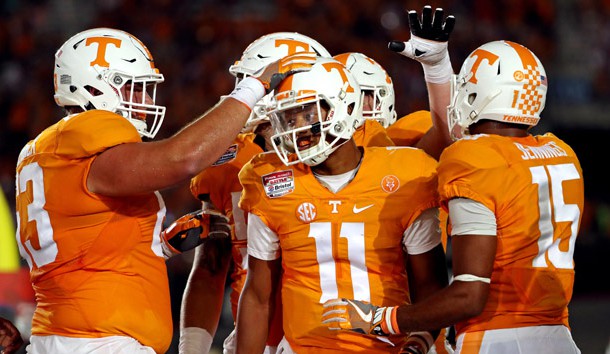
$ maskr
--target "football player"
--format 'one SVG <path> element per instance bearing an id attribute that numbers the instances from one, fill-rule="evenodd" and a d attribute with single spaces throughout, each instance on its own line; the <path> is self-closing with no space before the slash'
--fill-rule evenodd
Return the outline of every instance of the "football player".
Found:
<path id="1" fill-rule="evenodd" d="M 349 52 L 333 56 L 333 58 L 342 63 L 353 75 L 359 84 L 363 93 L 363 110 L 362 119 L 358 119 L 356 123 L 357 127 L 353 135 L 354 140 L 358 146 L 393 146 L 394 143 L 387 133 L 385 129 L 396 121 L 395 98 L 393 84 L 392 80 L 383 67 L 373 59 L 361 53 Z"/>
<path id="2" fill-rule="evenodd" d="M 571 337 L 568 314 L 568 305 L 571 299 L 575 276 L 573 254 L 583 210 L 584 188 L 582 169 L 573 149 L 553 134 L 533 135 L 528 130 L 537 124 L 545 104 L 548 82 L 543 65 L 532 51 L 517 43 L 506 41 L 492 41 L 474 50 L 464 62 L 458 75 L 454 76 L 451 103 L 449 107 L 449 129 L 453 137 L 460 138 L 443 152 L 439 162 L 439 190 L 442 205 L 450 214 L 454 276 L 451 285 L 421 302 L 408 306 L 375 306 L 368 303 L 345 299 L 333 299 L 326 302 L 323 322 L 333 329 L 370 332 L 379 325 L 379 319 L 391 324 L 391 332 L 407 333 L 455 324 L 457 335 L 456 353 L 553 353 L 572 354 L 581 353 Z M 369 312 L 383 315 L 365 319 L 360 314 Z"/>
<path id="3" fill-rule="evenodd" d="M 259 154 L 243 167 L 239 175 L 243 188 L 240 207 L 248 213 L 248 273 L 238 308 L 237 331 L 237 353 L 260 353 L 264 347 L 276 291 L 281 290 L 285 338 L 277 349 L 285 353 L 332 353 L 340 351 L 376 353 L 397 352 L 405 342 L 404 334 L 378 339 L 347 332 L 330 332 L 319 323 L 325 301 L 340 294 L 349 294 L 359 299 L 397 305 L 407 303 L 409 298 L 418 301 L 443 288 L 447 277 L 437 218 L 436 161 L 420 150 L 396 147 L 358 147 L 352 137 L 356 121 L 362 118 L 362 94 L 359 84 L 345 66 L 333 59 L 317 58 L 310 72 L 293 75 L 276 89 L 271 117 L 274 134 L 272 141 L 276 154 Z"/>
<path id="4" fill-rule="evenodd" d="M 67 111 L 68 115 L 44 131 L 22 149 L 16 167 L 16 204 L 18 227 L 17 239 L 21 255 L 29 264 L 31 281 L 36 293 L 37 305 L 33 318 L 29 353 L 165 353 L 172 338 L 172 319 L 164 248 L 179 251 L 195 246 L 217 225 L 209 224 L 209 214 L 197 213 L 191 217 L 194 227 L 172 227 L 161 238 L 161 228 L 165 214 L 164 202 L 157 190 L 186 181 L 217 160 L 245 123 L 254 104 L 275 86 L 279 80 L 294 71 L 307 70 L 313 58 L 305 55 L 294 56 L 272 63 L 256 77 L 243 80 L 234 91 L 206 113 L 170 138 L 154 142 L 143 142 L 142 138 L 154 139 L 165 116 L 165 107 L 156 104 L 156 88 L 164 79 L 145 45 L 130 33 L 110 28 L 95 28 L 78 33 L 66 41 L 55 54 L 54 86 L 56 103 Z"/>
<path id="5" fill-rule="evenodd" d="M 333 57 L 344 63 L 359 83 L 364 93 L 363 116 L 366 120 L 357 129 L 353 135 L 357 143 L 362 131 L 373 131 L 378 121 L 387 130 L 385 136 L 389 136 L 396 146 L 412 146 L 421 148 L 432 155 L 437 155 L 443 148 L 451 143 L 447 134 L 439 134 L 439 130 L 445 132 L 446 120 L 440 121 L 444 124 L 437 129 L 433 125 L 431 111 L 420 111 L 414 112 L 402 118 L 397 121 L 394 107 L 395 99 L 393 84 L 390 77 L 380 64 L 373 59 L 361 53 L 346 53 Z M 429 88 L 441 90 L 449 84 L 449 74 L 453 72 L 448 58 L 447 43 L 454 26 L 454 16 L 448 16 L 443 23 L 444 12 L 441 8 L 437 9 L 432 17 L 432 7 L 426 5 L 422 12 L 421 23 L 414 11 L 409 14 L 409 21 L 412 37 L 418 37 L 418 42 L 420 49 L 418 56 L 404 50 L 401 54 L 416 60 L 422 64 Z M 446 354 L 451 348 L 445 338 L 446 332 L 444 328 L 435 343 L 430 349 L 429 354 Z M 441 238 L 444 250 L 446 250 L 447 240 L 446 228 L 447 220 L 447 213 L 441 210 L 439 216 L 442 233 Z M 444 76 L 430 75 L 431 72 L 440 72 Z M 386 146 L 380 144 L 372 146 Z M 410 46 L 416 45 L 413 41 Z"/>
<path id="6" fill-rule="evenodd" d="M 195 258 L 183 297 L 181 312 L 179 351 L 181 354 L 208 353 L 218 325 L 222 307 L 227 274 L 231 268 L 231 309 L 236 319 L 237 304 L 246 276 L 247 269 L 246 230 L 246 221 L 244 212 L 237 207 L 242 188 L 238 179 L 238 172 L 253 156 L 268 150 L 273 150 L 270 140 L 272 131 L 267 112 L 271 93 L 256 103 L 242 132 L 220 158 L 210 167 L 191 180 L 191 191 L 194 197 L 202 201 L 204 206 L 210 203 L 228 216 L 233 227 L 231 240 L 219 239 L 212 242 L 206 241 L 205 247 L 200 247 L 195 250 Z M 230 73 L 235 76 L 237 86 L 245 78 L 250 77 L 270 63 L 290 54 L 301 52 L 314 52 L 317 56 L 330 57 L 330 53 L 317 41 L 300 33 L 290 32 L 276 32 L 259 37 L 247 47 L 238 61 L 229 68 Z M 281 303 L 277 301 L 278 306 L 264 353 L 274 353 L 277 346 L 283 335 L 281 316 Z M 235 333 L 233 332 L 224 341 L 224 354 L 235 353 Z"/>

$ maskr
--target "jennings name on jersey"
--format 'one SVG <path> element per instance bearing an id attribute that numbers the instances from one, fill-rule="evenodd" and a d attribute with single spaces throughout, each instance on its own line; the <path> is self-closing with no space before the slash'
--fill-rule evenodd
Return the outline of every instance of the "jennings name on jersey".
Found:
<path id="1" fill-rule="evenodd" d="M 283 274 L 281 283 L 285 336 L 296 353 L 318 353 L 353 352 L 384 353 L 396 351 L 403 341 L 403 337 L 389 337 L 396 347 L 378 339 L 344 331 L 330 331 L 320 323 L 323 302 L 338 297 L 354 298 L 385 306 L 405 304 L 409 299 L 403 247 L 403 233 L 425 209 L 438 207 L 436 161 L 418 149 L 395 147 L 365 147 L 360 168 L 352 180 L 340 191 L 333 193 L 318 181 L 308 166 L 301 164 L 287 167 L 272 153 L 261 154 L 253 158 L 241 171 L 239 177 L 244 189 L 240 203 L 241 208 L 258 216 L 278 237 L 272 241 L 257 240 L 248 235 L 248 254 L 267 261 L 282 257 Z M 409 248 L 408 253 L 418 253 Z"/>

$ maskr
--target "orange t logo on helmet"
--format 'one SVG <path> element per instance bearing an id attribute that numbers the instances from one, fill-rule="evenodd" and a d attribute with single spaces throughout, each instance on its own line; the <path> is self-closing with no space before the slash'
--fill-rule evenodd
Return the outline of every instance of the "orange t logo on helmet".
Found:
<path id="1" fill-rule="evenodd" d="M 322 64 L 323 67 L 329 72 L 330 72 L 334 69 L 338 71 L 344 83 L 348 83 L 347 87 L 346 92 L 354 92 L 353 88 L 349 83 L 348 79 L 345 73 L 345 67 L 341 64 L 337 62 L 327 62 Z"/>
<path id="2" fill-rule="evenodd" d="M 494 63 L 499 57 L 496 55 L 488 51 L 480 49 L 476 49 L 471 55 L 471 57 L 477 57 L 471 69 L 472 76 L 468 81 L 476 84 L 478 81 L 476 77 L 476 73 L 481 62 L 486 58 L 490 65 Z"/>
<path id="3" fill-rule="evenodd" d="M 85 45 L 88 46 L 94 43 L 98 43 L 97 55 L 95 59 L 90 63 L 91 66 L 98 65 L 104 67 L 109 67 L 109 63 L 106 61 L 105 57 L 106 53 L 106 49 L 109 44 L 113 44 L 119 49 L 122 41 L 120 39 L 105 37 L 90 37 L 86 39 Z"/>
<path id="4" fill-rule="evenodd" d="M 279 46 L 286 45 L 288 48 L 288 55 L 303 51 L 306 52 L 310 51 L 310 47 L 307 43 L 295 40 L 289 39 L 276 39 L 275 44 L 276 47 L 281 47 Z M 300 51 L 299 48 L 303 48 Z"/>

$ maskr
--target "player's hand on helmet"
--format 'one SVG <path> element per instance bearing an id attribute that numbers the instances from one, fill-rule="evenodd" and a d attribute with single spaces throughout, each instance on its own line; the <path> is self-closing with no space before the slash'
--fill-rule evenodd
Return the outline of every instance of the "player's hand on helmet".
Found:
<path id="1" fill-rule="evenodd" d="M 164 243 L 164 253 L 167 258 L 172 256 L 192 249 L 204 243 L 207 238 L 230 238 L 231 228 L 229 224 L 229 218 L 214 209 L 208 208 L 203 209 L 187 214 L 179 218 L 160 234 Z"/>
<path id="2" fill-rule="evenodd" d="M 396 313 L 397 307 L 379 307 L 363 301 L 342 298 L 328 300 L 323 305 L 322 324 L 324 324 L 331 330 L 347 330 L 363 334 L 382 336 L 386 336 L 399 333 L 398 326 L 396 322 Z"/>
<path id="3" fill-rule="evenodd" d="M 454 28 L 455 24 L 455 17 L 451 15 L 444 18 L 444 12 L 442 8 L 437 8 L 433 16 L 431 7 L 428 5 L 423 8 L 420 20 L 416 11 L 414 10 L 409 11 L 408 16 L 411 35 L 411 39 L 407 42 L 397 41 L 391 41 L 388 45 L 389 49 L 427 65 L 433 65 L 442 61 L 445 56 L 448 56 L 447 46 L 450 35 Z"/>
<path id="4" fill-rule="evenodd" d="M 315 52 L 298 52 L 282 58 L 274 62 L 259 70 L 254 76 L 261 81 L 267 94 L 274 90 L 279 84 L 283 80 L 290 75 L 298 72 L 309 71 L 314 63 L 317 56 Z"/>

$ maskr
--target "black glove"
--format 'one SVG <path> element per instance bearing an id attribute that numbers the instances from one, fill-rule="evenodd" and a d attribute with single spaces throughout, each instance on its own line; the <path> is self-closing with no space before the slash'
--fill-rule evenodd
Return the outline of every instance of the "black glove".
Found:
<path id="1" fill-rule="evenodd" d="M 420 62 L 423 66 L 427 82 L 440 83 L 448 82 L 453 71 L 451 65 L 447 48 L 450 35 L 454 28 L 455 24 L 455 17 L 450 15 L 444 19 L 444 12 L 442 8 L 437 8 L 433 17 L 431 6 L 425 6 L 422 11 L 421 21 L 419 20 L 417 12 L 413 10 L 409 11 L 408 16 L 411 35 L 410 40 L 406 42 L 398 41 L 392 41 L 388 44 L 388 48 L 405 56 Z"/>

